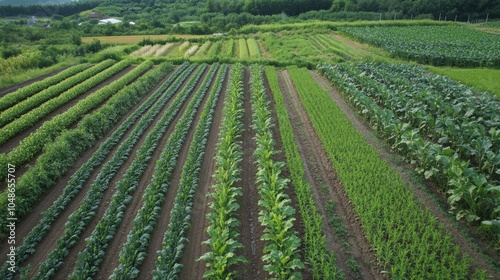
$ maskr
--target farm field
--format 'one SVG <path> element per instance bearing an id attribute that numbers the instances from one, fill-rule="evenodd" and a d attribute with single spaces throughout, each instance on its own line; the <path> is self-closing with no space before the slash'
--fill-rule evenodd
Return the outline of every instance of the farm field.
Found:
<path id="1" fill-rule="evenodd" d="M 233 36 L 160 38 L 119 43 L 95 55 L 101 59 L 86 59 L 0 91 L 0 279 L 495 279 L 500 277 L 500 111 L 496 78 L 497 37 L 475 31 L 468 26 L 448 23 L 381 22 L 335 23 L 316 22 L 258 27 L 259 33 Z M 401 30 L 424 37 L 424 46 L 410 41 Z M 367 39 L 372 33 L 390 38 L 386 46 Z M 415 47 L 412 54 L 395 52 L 405 42 Z M 447 46 L 436 33 L 454 34 Z M 480 38 L 481 43 L 465 45 L 466 37 Z M 449 53 L 446 47 L 462 50 Z"/>
<path id="2" fill-rule="evenodd" d="M 17 243 L 15 270 L 32 279 L 62 278 L 161 279 L 173 277 L 184 279 L 238 277 L 244 279 L 260 279 L 283 276 L 288 279 L 367 279 L 393 277 L 427 278 L 432 276 L 481 279 L 494 273 L 483 256 L 470 245 L 450 217 L 439 211 L 439 206 L 405 178 L 407 174 L 384 160 L 387 152 L 373 147 L 368 125 L 363 122 L 319 73 L 296 67 L 280 69 L 269 66 L 231 64 L 183 64 L 176 67 L 166 62 L 154 67 L 146 61 L 117 76 L 109 76 L 97 91 L 111 93 L 109 97 L 99 99 L 83 119 L 71 118 L 67 130 L 59 132 L 43 149 L 24 156 L 33 167 L 16 168 Z M 40 131 L 60 115 L 77 115 L 78 103 L 73 103 L 52 118 L 41 117 L 42 126 L 25 128 L 23 133 Z M 6 165 L 18 157 L 10 157 L 31 135 L 21 133 L 21 142 L 5 146 Z M 357 70 L 395 71 L 390 67 L 359 63 Z M 5 253 L 1 258 L 3 279 L 12 279 Z M 0 201 L 2 211 L 6 210 L 8 188 L 3 186 Z M 426 77 L 414 69 L 407 69 L 412 75 Z M 412 258 L 392 252 L 412 252 Z M 6 242 L 1 244 L 0 251 L 7 252 Z M 105 66 L 120 64 L 109 60 Z M 287 263 L 278 257 L 287 255 Z M 451 83 L 450 92 L 458 91 Z M 353 147 L 336 148 L 347 144 Z"/>

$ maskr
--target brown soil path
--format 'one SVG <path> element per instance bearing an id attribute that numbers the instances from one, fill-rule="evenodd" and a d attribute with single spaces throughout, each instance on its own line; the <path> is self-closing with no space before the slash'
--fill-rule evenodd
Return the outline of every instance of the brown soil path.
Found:
<path id="1" fill-rule="evenodd" d="M 33 78 L 27 80 L 4 88 L 0 89 L 0 97 L 1 97 L 7 94 L 15 91 L 25 86 L 29 85 L 33 83 L 55 75 L 72 66 L 65 66 L 63 67 L 58 69 L 52 72 Z"/>
<path id="2" fill-rule="evenodd" d="M 455 218 L 446 212 L 442 205 L 446 208 L 447 206 L 445 195 L 437 187 L 430 183 L 417 179 L 419 182 L 415 183 L 412 177 L 420 177 L 414 176 L 413 167 L 408 164 L 398 155 L 392 152 L 390 148 L 376 137 L 375 133 L 343 98 L 337 90 L 330 83 L 327 79 L 315 71 L 310 71 L 312 76 L 325 90 L 329 92 L 332 98 L 351 121 L 355 128 L 363 134 L 367 142 L 379 151 L 380 156 L 394 168 L 402 177 L 408 186 L 415 194 L 416 201 L 420 202 L 424 208 L 430 211 L 444 227 L 446 232 L 449 232 L 454 237 L 454 243 L 460 247 L 462 253 L 465 253 L 473 259 L 479 268 L 486 270 L 488 274 L 500 277 L 487 263 L 488 262 L 476 246 L 470 243 L 462 231 L 470 227 L 463 223 L 452 222 Z M 490 257 L 496 262 L 500 262 L 500 256 L 497 255 L 488 248 L 484 248 Z M 425 184 L 433 193 L 439 197 L 439 200 L 433 199 L 429 193 L 417 184 Z"/>
<path id="3" fill-rule="evenodd" d="M 221 126 L 225 98 L 226 94 L 229 71 L 226 75 L 225 81 L 218 100 L 215 111 L 212 126 L 208 140 L 202 166 L 200 173 L 199 184 L 198 189 L 193 202 L 193 207 L 191 215 L 191 226 L 188 230 L 186 235 L 188 242 L 185 247 L 183 255 L 180 261 L 183 267 L 179 274 L 179 279 L 201 279 L 205 270 L 205 261 L 195 261 L 208 251 L 208 246 L 200 244 L 209 238 L 206 229 L 210 223 L 206 217 L 210 210 L 208 203 L 210 198 L 207 195 L 210 187 L 214 182 L 212 175 L 215 171 L 215 164 L 216 146 L 219 140 L 220 124 Z"/>
<path id="4" fill-rule="evenodd" d="M 129 233 L 133 226 L 133 222 L 139 210 L 142 206 L 142 197 L 146 188 L 151 180 L 154 173 L 156 162 L 159 158 L 167 142 L 175 127 L 175 125 L 185 111 L 189 102 L 192 98 L 192 93 L 181 108 L 178 113 L 161 138 L 157 147 L 147 167 L 141 177 L 137 188 L 132 195 L 132 199 L 124 211 L 122 223 L 117 227 L 115 236 L 109 241 L 107 250 L 106 248 L 105 256 L 100 269 L 94 277 L 94 279 L 107 279 L 118 265 L 120 251 L 123 245 L 126 241 Z M 161 118 L 163 113 L 162 111 L 155 119 L 154 122 L 143 137 L 144 138 Z M 110 186 L 115 186 L 125 173 L 128 168 L 121 174 L 111 182 Z M 103 214 L 111 200 L 111 195 L 106 198 L 104 206 L 100 210 Z M 71 264 L 68 268 L 70 274 L 78 257 L 76 256 L 67 263 Z M 196 69 L 187 80 L 183 84 L 177 92 L 180 93 L 191 78 L 195 75 Z M 89 226 L 93 229 L 98 222 L 97 220 Z M 85 243 L 78 248 L 78 252 L 83 250 Z M 174 97 L 166 104 L 169 106 Z M 137 147 L 142 146 L 142 142 Z M 136 150 L 132 153 L 135 154 Z"/>
<path id="5" fill-rule="evenodd" d="M 356 215 L 335 172 L 307 115 L 301 103 L 297 92 L 287 72 L 278 72 L 280 88 L 284 95 L 285 105 L 289 111 L 296 142 L 305 164 L 304 168 L 306 177 L 310 183 L 316 205 L 323 218 L 324 230 L 329 247 L 334 253 L 337 267 L 341 269 L 347 279 L 380 279 L 380 268 L 375 265 L 376 262 Z M 328 210 L 328 204 L 332 200 L 335 206 L 334 211 L 336 216 L 342 217 L 342 221 L 338 221 L 335 225 L 328 224 L 328 219 L 331 215 Z M 355 260 L 359 267 L 359 271 L 352 270 L 347 263 L 350 259 Z M 347 236 L 343 235 L 339 228 L 345 229 Z"/>
<path id="6" fill-rule="evenodd" d="M 44 122 L 49 120 L 53 117 L 66 111 L 72 107 L 80 101 L 84 99 L 91 94 L 117 80 L 126 74 L 130 71 L 136 67 L 134 66 L 130 66 L 119 72 L 110 78 L 94 87 L 88 91 L 78 96 L 67 103 L 59 107 L 38 121 L 31 127 L 19 134 L 13 137 L 5 143 L 0 146 L 0 153 L 7 153 L 9 152 L 18 145 L 20 141 L 39 128 Z"/>
<path id="7" fill-rule="evenodd" d="M 264 279 L 268 278 L 268 273 L 263 270 L 264 263 L 261 259 L 263 252 L 264 245 L 260 238 L 263 234 L 263 229 L 258 220 L 258 214 L 259 210 L 258 205 L 259 195 L 255 180 L 256 169 L 254 153 L 256 145 L 252 128 L 251 94 L 250 87 L 250 69 L 245 68 L 244 77 L 244 107 L 242 145 L 243 155 L 241 179 L 237 186 L 242 188 L 243 194 L 239 202 L 240 206 L 237 212 L 237 216 L 242 225 L 240 231 L 241 234 L 237 240 L 243 244 L 243 249 L 238 251 L 237 254 L 244 256 L 249 263 L 248 264 L 235 266 L 235 271 L 241 271 L 241 275 L 237 277 L 241 279 Z"/>

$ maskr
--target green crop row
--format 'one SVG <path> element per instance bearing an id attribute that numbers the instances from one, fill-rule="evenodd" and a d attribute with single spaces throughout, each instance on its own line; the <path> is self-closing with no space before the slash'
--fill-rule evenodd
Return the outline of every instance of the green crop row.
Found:
<path id="1" fill-rule="evenodd" d="M 261 55 L 260 48 L 255 38 L 248 38 L 247 40 L 249 55 L 250 58 L 256 58 L 254 59 L 261 58 Z"/>
<path id="2" fill-rule="evenodd" d="M 239 58 L 242 59 L 247 59 L 249 58 L 249 54 L 247 44 L 245 39 L 244 38 L 240 38 L 238 42 L 239 42 Z"/>
<path id="3" fill-rule="evenodd" d="M 383 48 L 393 55 L 406 59 L 414 60 L 421 63 L 430 64 L 438 66 L 443 65 L 465 67 L 474 67 L 478 66 L 487 67 L 500 67 L 500 54 L 497 49 L 500 49 L 500 38 L 494 34 L 490 34 L 478 31 L 468 27 L 456 25 L 448 25 L 444 26 L 413 26 L 397 27 L 393 26 L 361 27 L 339 27 L 340 30 L 360 40 Z"/>
<path id="4" fill-rule="evenodd" d="M 223 41 L 219 40 L 214 42 L 213 43 L 210 48 L 208 52 L 207 53 L 207 57 L 210 58 L 219 57 L 221 54 L 221 49 Z"/>
<path id="5" fill-rule="evenodd" d="M 106 60 L 82 72 L 45 89 L 25 100 L 0 113 L 0 126 L 4 126 L 6 124 L 28 112 L 28 111 L 53 98 L 61 94 L 61 99 L 66 90 L 70 90 L 74 86 L 89 79 L 115 63 L 113 60 Z M 64 100 L 70 101 L 69 97 Z M 70 95 L 74 98 L 76 95 Z"/>
<path id="6" fill-rule="evenodd" d="M 382 159 L 376 149 L 367 143 L 363 136 L 353 125 L 328 94 L 315 82 L 306 69 L 289 67 L 288 69 L 309 117 L 335 169 L 360 220 L 367 238 L 373 248 L 379 264 L 383 267 L 387 267 L 390 277 L 396 279 L 465 279 L 477 272 L 472 267 L 472 261 L 466 254 L 460 253 L 460 248 L 454 244 L 453 239 L 443 228 L 432 214 L 417 202 L 413 193 L 406 185 L 401 176 Z"/>
<path id="7" fill-rule="evenodd" d="M 211 129 L 216 106 L 219 98 L 227 71 L 227 65 L 223 65 L 217 77 L 208 99 L 200 117 L 186 161 L 183 167 L 179 187 L 173 208 L 170 214 L 170 222 L 162 242 L 162 248 L 156 261 L 156 268 L 152 273 L 154 279 L 178 279 L 177 275 L 183 266 L 178 262 L 182 255 L 185 243 L 188 241 L 185 236 L 190 225 L 190 221 L 193 202 L 198 186 L 200 173 L 208 139 Z"/>
<path id="8" fill-rule="evenodd" d="M 87 113 L 115 94 L 120 90 L 129 84 L 154 65 L 150 60 L 142 63 L 137 67 L 119 79 L 104 87 L 96 91 L 64 112 L 43 123 L 39 128 L 21 141 L 19 145 L 7 154 L 0 154 L 0 166 L 3 167 L 9 163 L 15 165 L 19 165 L 24 163 L 35 157 L 37 153 L 43 149 L 44 145 L 56 138 L 64 129 L 74 123 Z M 112 76 L 111 72 L 116 71 L 111 68 L 124 68 L 131 62 L 123 61 L 100 73 L 96 77 L 101 75 L 109 77 Z M 2 180 L 6 177 L 5 168 L 0 174 Z M 31 121 L 23 116 L 20 120 L 26 120 L 27 124 Z M 113 71 L 106 73 L 109 70 Z"/>
<path id="9" fill-rule="evenodd" d="M 19 118 L 11 122 L 2 128 L 0 130 L 0 145 L 5 143 L 14 136 L 26 130 L 52 111 L 65 104 L 74 98 L 86 92 L 92 88 L 130 65 L 130 61 L 122 61 L 87 80 L 68 90 L 59 96 L 47 102 L 23 115 Z M 115 62 L 112 60 L 106 60 L 108 61 L 103 61 L 101 65 L 95 66 L 99 68 L 103 65 L 109 66 Z"/>
<path id="10" fill-rule="evenodd" d="M 104 258 L 109 241 L 115 236 L 117 227 L 121 224 L 125 210 L 133 195 L 139 183 L 140 178 L 151 160 L 152 155 L 159 143 L 162 136 L 175 117 L 183 102 L 178 99 L 166 111 L 166 113 L 146 137 L 144 142 L 141 147 L 137 150 L 135 158 L 121 180 L 116 183 L 116 191 L 112 197 L 108 207 L 103 216 L 96 226 L 91 234 L 86 240 L 86 246 L 84 250 L 79 253 L 78 260 L 69 278 L 72 279 L 87 279 L 92 277 L 98 270 Z M 158 114 L 163 111 L 166 104 L 182 83 L 197 65 L 191 65 L 194 67 L 189 67 L 175 83 L 155 104 L 151 111 L 139 122 L 137 127 L 141 131 L 134 130 L 131 135 L 136 134 L 130 140 L 125 141 L 122 145 L 129 148 L 129 152 L 147 128 Z M 200 69 L 199 72 L 204 71 Z"/>
<path id="11" fill-rule="evenodd" d="M 485 133 L 485 127 L 474 120 L 468 120 L 475 112 L 467 105 L 453 106 L 434 101 L 435 107 L 431 107 L 431 111 L 440 111 L 449 107 L 451 112 L 447 115 L 443 112 L 446 117 L 438 116 L 435 120 L 432 116 L 417 122 L 412 126 L 412 121 L 400 116 L 401 121 L 393 110 L 409 114 L 404 110 L 410 110 L 412 119 L 424 115 L 425 109 L 420 109 L 415 105 L 407 109 L 399 109 L 391 102 L 398 99 L 402 102 L 413 103 L 409 100 L 422 100 L 416 96 L 411 96 L 406 90 L 404 96 L 400 96 L 387 90 L 381 90 L 381 94 L 390 97 L 390 101 L 382 101 L 384 108 L 378 106 L 367 93 L 373 90 L 370 81 L 356 82 L 337 67 L 321 66 L 321 71 L 340 87 L 346 96 L 356 108 L 378 131 L 396 150 L 404 155 L 408 160 L 417 165 L 417 171 L 426 177 L 439 183 L 449 195 L 448 201 L 456 211 L 457 219 L 464 218 L 470 222 L 482 222 L 483 227 L 488 231 L 492 232 L 497 243 L 500 239 L 500 187 L 487 173 L 472 166 L 468 159 L 464 160 L 453 148 L 476 148 L 472 155 L 479 156 L 484 155 L 486 167 L 491 166 L 493 171 L 498 169 L 500 157 L 492 147 L 494 140 L 498 140 L 498 133 L 494 128 L 490 129 L 489 133 Z M 422 131 L 427 124 L 437 135 L 443 133 L 441 137 L 446 137 L 452 144 L 460 141 L 462 144 L 450 147 L 448 143 L 443 144 L 430 142 L 424 138 Z M 433 95 L 431 90 L 424 91 L 423 98 L 452 100 L 447 95 L 442 93 Z M 488 121 L 487 117 L 480 116 L 481 120 Z M 444 122 L 440 128 L 439 124 L 440 119 Z M 358 90 L 362 86 L 363 91 Z M 465 140 L 459 140 L 462 136 Z"/>
<path id="12" fill-rule="evenodd" d="M 137 121 L 157 100 L 163 94 L 166 87 L 170 85 L 180 72 L 185 70 L 188 65 L 185 64 L 169 77 L 169 79 L 125 120 L 115 132 L 102 143 L 99 148 L 86 163 L 79 168 L 71 177 L 63 192 L 53 204 L 46 210 L 42 214 L 42 218 L 36 226 L 32 228 L 30 232 L 23 240 L 22 245 L 16 248 L 16 265 L 20 264 L 34 252 L 36 247 L 42 240 L 50 229 L 52 224 L 76 195 L 77 195 L 96 167 L 101 164 L 113 149 L 117 146 L 121 139 L 125 134 Z M 172 65 L 164 63 L 157 68 L 146 74 L 130 87 L 116 95 L 115 101 L 115 106 L 105 106 L 100 112 L 116 109 L 113 112 L 122 111 L 123 114 L 127 108 L 131 108 L 143 96 L 148 92 L 172 69 Z M 11 266 L 6 263 L 0 272 L 0 278 L 5 279 L 12 279 L 14 275 L 7 270 Z M 98 114 L 85 117 L 84 121 L 98 121 Z M 74 132 L 67 132 L 58 139 L 65 138 L 65 135 Z M 128 100 L 128 104 L 123 102 Z M 121 108 L 116 106 L 121 104 Z"/>
<path id="13" fill-rule="evenodd" d="M 233 57 L 234 51 L 235 42 L 234 39 L 229 39 L 231 40 L 226 41 L 225 40 L 221 51 L 222 57 L 226 58 L 230 58 Z"/>
<path id="14" fill-rule="evenodd" d="M 196 57 L 203 57 L 207 55 L 207 53 L 211 47 L 212 45 L 212 41 L 206 41 L 197 51 L 194 55 Z"/>
<path id="15" fill-rule="evenodd" d="M 208 90 L 210 84 L 215 73 L 219 66 L 215 64 L 211 66 L 207 75 L 189 103 L 184 113 L 175 125 L 175 128 L 168 140 L 165 147 L 156 163 L 155 170 L 151 181 L 145 190 L 142 199 L 142 206 L 139 210 L 133 222 L 133 226 L 128 235 L 127 240 L 121 249 L 119 257 L 119 265 L 114 270 L 109 279 L 132 279 L 137 278 L 139 271 L 139 266 L 143 261 L 147 255 L 146 251 L 149 245 L 151 235 L 160 217 L 162 204 L 165 201 L 166 193 L 170 186 L 170 181 L 180 153 L 183 145 L 186 141 L 189 131 L 194 122 L 196 115 Z M 192 92 L 198 83 L 193 83 L 186 86 L 185 91 Z M 201 77 L 202 71 L 197 76 L 197 80 Z M 208 66 L 204 64 L 201 68 L 205 69 Z"/>
<path id="16" fill-rule="evenodd" d="M 81 234 L 91 220 L 95 215 L 104 195 L 104 191 L 108 188 L 109 183 L 121 166 L 127 160 L 131 153 L 136 142 L 138 142 L 141 136 L 147 129 L 151 122 L 154 118 L 149 117 L 140 123 L 141 126 L 137 126 L 125 141 L 121 143 L 111 159 L 105 163 L 97 177 L 91 185 L 86 195 L 80 204 L 79 208 L 69 216 L 63 234 L 58 240 L 55 247 L 48 255 L 45 261 L 41 263 L 39 270 L 34 279 L 47 279 L 53 275 L 63 262 L 69 251 L 76 243 Z M 170 106 L 162 118 L 155 127 L 148 135 L 146 140 L 138 151 L 138 155 L 134 160 L 134 163 L 145 159 L 149 160 L 162 135 L 175 115 L 171 113 L 174 106 Z M 119 216 L 112 217 L 119 221 Z M 127 172 L 128 173 L 134 169 L 130 168 Z M 164 119 L 170 118 L 170 122 Z M 141 172 L 139 171 L 139 177 Z"/>
<path id="17" fill-rule="evenodd" d="M 261 240 L 265 241 L 262 259 L 265 263 L 264 268 L 274 279 L 302 279 L 302 275 L 298 270 L 306 268 L 300 259 L 299 249 L 301 242 L 297 232 L 293 229 L 295 209 L 291 205 L 291 200 L 285 192 L 288 187 L 289 179 L 284 177 L 281 173 L 285 163 L 274 161 L 273 156 L 279 152 L 274 148 L 275 143 L 271 129 L 273 125 L 265 88 L 262 77 L 262 66 L 253 65 L 252 70 L 251 84 L 252 108 L 253 113 L 252 126 L 255 133 L 256 148 L 254 152 L 257 167 L 256 182 L 260 198 L 258 204 L 261 208 L 258 219 L 265 230 Z"/>
<path id="18" fill-rule="evenodd" d="M 79 64 L 62 71 L 55 75 L 33 83 L 23 87 L 0 98 L 0 110 L 4 110 L 20 102 L 33 95 L 54 85 L 70 77 L 79 73 L 84 70 L 91 65 L 85 63 L 83 64 Z"/>
<path id="19" fill-rule="evenodd" d="M 216 158 L 216 170 L 213 176 L 215 181 L 210 194 L 213 200 L 209 203 L 210 212 L 207 216 L 209 223 L 207 231 L 210 238 L 202 243 L 209 245 L 209 251 L 199 258 L 207 263 L 204 278 L 213 279 L 230 279 L 235 277 L 235 273 L 231 270 L 233 266 L 247 261 L 235 252 L 243 246 L 237 240 L 239 233 L 237 229 L 240 223 L 236 217 L 236 212 L 240 206 L 237 201 L 242 194 L 242 189 L 234 185 L 241 180 L 242 145 L 240 140 L 243 128 L 243 69 L 241 64 L 235 64 L 231 72 L 224 109 L 224 115 L 221 126 Z"/>
<path id="20" fill-rule="evenodd" d="M 279 87 L 278 78 L 275 68 L 271 66 L 266 66 L 265 71 L 272 93 L 273 93 L 280 131 L 287 160 L 287 164 L 290 171 L 292 181 L 297 198 L 300 213 L 305 230 L 303 241 L 305 249 L 304 255 L 308 263 L 312 269 L 312 275 L 314 279 L 336 279 L 337 271 L 335 264 L 334 254 L 328 251 L 325 237 L 322 231 L 323 227 L 322 221 L 323 217 L 318 213 L 311 191 L 311 187 L 305 177 L 304 164 L 302 160 L 296 143 L 294 139 L 294 135 L 288 112 L 285 106 L 283 96 Z"/>

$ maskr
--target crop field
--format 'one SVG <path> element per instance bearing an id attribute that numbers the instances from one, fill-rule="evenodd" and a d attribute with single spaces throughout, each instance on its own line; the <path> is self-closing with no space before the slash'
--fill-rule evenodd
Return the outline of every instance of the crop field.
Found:
<path id="1" fill-rule="evenodd" d="M 449 203 L 464 220 L 479 222 L 493 230 L 500 199 L 494 185 L 498 184 L 498 131 L 493 127 L 498 121 L 498 106 L 489 94 L 478 92 L 445 78 L 430 75 L 419 67 L 368 63 L 324 65 L 319 68 L 321 73 L 293 66 L 282 69 L 261 65 L 184 63 L 178 66 L 166 63 L 155 66 L 147 60 L 138 65 L 123 61 L 106 60 L 96 65 L 81 64 L 5 94 L 0 99 L 2 180 L 15 178 L 16 263 L 8 262 L 6 242 L 0 245 L 1 279 L 13 279 L 17 275 L 34 279 L 173 279 L 229 279 L 340 279 L 427 278 L 484 279 L 493 272 L 484 259 L 427 197 L 425 207 L 415 195 L 418 189 L 402 175 L 395 165 L 382 159 L 384 152 L 371 145 L 368 130 L 327 80 L 332 80 L 370 125 L 427 178 L 434 181 L 450 195 Z M 10 187 L 2 184 L 0 198 L 1 217 L 9 217 Z M 1 234 L 6 237 L 8 220 L 1 219 Z M 203 52 L 211 52 L 212 44 L 202 44 Z M 400 101 L 412 94 L 411 104 Z M 181 48 L 185 52 L 194 47 L 186 44 Z"/>
<path id="2" fill-rule="evenodd" d="M 427 64 L 439 66 L 444 66 L 475 67 L 479 66 L 486 67 L 500 67 L 500 37 L 496 35 L 478 31 L 474 29 L 461 26 L 450 25 L 448 26 L 422 26 L 400 27 L 340 27 L 339 30 L 347 34 L 364 42 L 369 43 L 384 49 L 394 56 Z"/>
<path id="3" fill-rule="evenodd" d="M 312 33 L 302 29 L 205 39 L 195 38 L 116 47 L 117 55 L 84 61 L 0 90 L 0 279 L 424 279 L 498 279 L 500 275 L 500 108 L 495 89 L 496 40 L 465 26 L 442 24 L 431 26 L 388 26 L 374 27 L 332 25 Z M 418 56 L 430 64 L 463 62 L 463 66 L 482 65 L 490 68 L 453 68 L 407 63 Z M 449 45 L 444 44 L 438 32 L 459 36 L 478 36 L 480 43 L 459 46 L 460 39 L 447 38 Z M 416 53 L 408 54 L 391 52 L 391 48 L 406 39 Z M 404 38 L 400 28 L 420 37 L 426 46 Z M 372 33 L 387 38 L 387 46 L 366 40 Z M 344 32 L 382 48 L 368 45 L 344 36 Z M 477 88 L 470 73 L 483 76 L 475 82 L 489 85 Z M 457 80 L 438 74 L 457 73 Z M 442 46 L 458 50 L 453 53 Z"/>

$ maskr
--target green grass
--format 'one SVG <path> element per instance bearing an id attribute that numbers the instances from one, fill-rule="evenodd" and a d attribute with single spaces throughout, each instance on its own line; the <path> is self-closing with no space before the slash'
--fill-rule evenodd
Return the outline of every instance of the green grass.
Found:
<path id="1" fill-rule="evenodd" d="M 436 67 L 428 66 L 427 69 L 433 72 L 441 75 L 445 75 L 464 84 L 465 85 L 474 87 L 480 90 L 487 91 L 496 95 L 500 100 L 500 69 L 478 68 L 465 68 L 443 67 Z"/>

